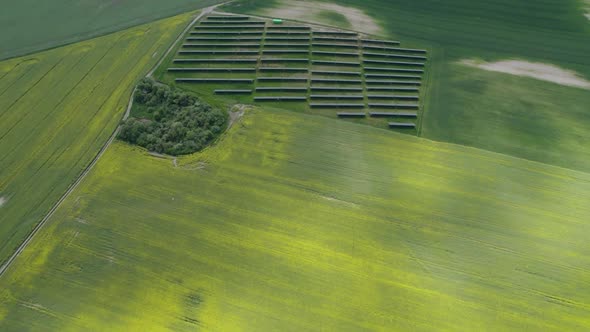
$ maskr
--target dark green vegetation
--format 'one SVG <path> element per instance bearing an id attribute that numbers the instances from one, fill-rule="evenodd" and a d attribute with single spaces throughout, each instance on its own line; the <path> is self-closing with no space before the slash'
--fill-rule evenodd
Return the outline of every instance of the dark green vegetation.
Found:
<path id="1" fill-rule="evenodd" d="M 191 18 L 190 14 L 185 14 L 72 45 L 20 58 L 0 62 L 0 200 L 6 200 L 0 207 L 0 264 L 8 258 L 91 161 L 114 131 L 125 111 L 133 87 L 157 62 L 158 58 L 151 55 L 164 53 Z"/>
<path id="2" fill-rule="evenodd" d="M 144 150 L 116 142 L 18 260 L 0 280 L 0 330 L 101 331 L 319 331 L 584 331 L 590 329 L 590 248 L 587 237 L 590 227 L 590 175 L 475 149 L 430 141 L 364 125 L 282 110 L 257 110 L 247 113 L 212 147 L 194 155 L 179 158 L 176 167 L 170 159 L 150 157 Z"/>
<path id="3" fill-rule="evenodd" d="M 33 0 L 23 0 L 21 1 L 4 1 L 0 13 L 0 59 L 17 56 L 86 39 L 166 17 L 216 4 L 222 0 L 86 0 L 82 1 L 60 0 L 43 1 Z"/>
<path id="4" fill-rule="evenodd" d="M 457 64 L 460 60 L 476 58 L 492 61 L 515 58 L 535 62 L 549 63 L 574 71 L 590 80 L 590 24 L 582 9 L 582 3 L 576 0 L 554 1 L 501 0 L 485 1 L 454 0 L 442 1 L 338 0 L 333 2 L 362 9 L 382 24 L 391 38 L 429 49 L 430 63 L 428 84 L 420 135 L 427 138 L 462 144 L 579 170 L 590 171 L 590 117 L 583 107 L 589 104 L 590 91 L 506 74 L 491 73 Z M 265 1 L 250 0 L 227 5 L 228 10 L 255 12 L 263 10 Z"/>
<path id="5" fill-rule="evenodd" d="M 144 147 L 151 151 L 173 155 L 189 154 L 201 150 L 221 133 L 226 126 L 227 120 L 227 113 L 212 107 L 185 91 L 173 88 L 163 84 L 157 84 L 153 79 L 145 78 L 138 85 L 134 97 L 134 103 L 130 118 L 123 123 L 119 134 L 119 138 L 130 143 Z"/>

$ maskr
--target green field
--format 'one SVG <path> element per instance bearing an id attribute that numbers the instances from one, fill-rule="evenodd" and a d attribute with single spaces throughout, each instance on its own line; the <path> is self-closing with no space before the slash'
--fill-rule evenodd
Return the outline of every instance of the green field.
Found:
<path id="1" fill-rule="evenodd" d="M 220 0 L 132 0 L 114 1 L 92 0 L 76 1 L 58 0 L 46 1 L 24 0 L 2 5 L 3 9 L 0 14 L 0 59 L 17 56 L 87 39 L 167 17 L 220 3 Z"/>
<path id="2" fill-rule="evenodd" d="M 429 61 L 418 137 L 311 113 L 302 107 L 273 103 L 249 108 L 215 144 L 198 153 L 178 158 L 160 156 L 116 140 L 0 279 L 0 331 L 576 331 L 590 330 L 590 117 L 590 91 L 534 79 L 476 69 L 459 63 L 465 59 L 495 60 L 516 59 L 557 65 L 590 80 L 590 22 L 583 16 L 582 1 L 469 0 L 434 1 L 340 0 L 331 2 L 362 9 L 388 32 L 384 37 L 402 41 L 402 47 L 428 48 Z M 133 86 L 155 63 L 192 17 L 186 14 L 103 37 L 0 63 L 0 239 L 0 261 L 8 256 L 98 152 L 121 119 Z M 149 19 L 155 7 L 181 11 L 187 0 L 155 5 L 151 0 L 136 12 L 131 2 L 113 2 L 102 26 L 118 29 L 114 16 L 131 25 L 128 14 Z M 190 89 L 210 104 L 224 109 L 248 99 L 212 96 L 210 84 Z M 259 14 L 280 1 L 242 0 L 225 6 L 226 10 Z M 313 18 L 356 29 L 348 11 L 323 11 Z M 165 72 L 173 53 L 155 73 L 155 77 L 173 85 L 173 76 Z M 69 9 L 78 12 L 89 1 Z"/>
<path id="3" fill-rule="evenodd" d="M 67 200 L 45 228 L 0 281 L 0 321 L 5 330 L 159 330 L 192 331 L 197 327 L 210 331 L 379 331 L 488 330 L 576 331 L 590 329 L 590 270 L 590 248 L 587 243 L 590 191 L 590 175 L 464 147 L 429 141 L 367 126 L 286 111 L 249 111 L 214 148 L 180 160 L 177 168 L 170 159 L 150 157 L 142 150 L 120 143 L 113 145 L 82 185 Z"/>
<path id="4" fill-rule="evenodd" d="M 318 14 L 318 18 L 323 21 L 324 21 L 328 24 L 327 25 L 339 27 L 343 28 L 348 29 L 352 28 L 350 24 L 345 16 L 337 12 L 331 11 L 323 11 Z"/>
<path id="5" fill-rule="evenodd" d="M 454 106 L 443 109 L 429 107 L 424 118 L 425 123 L 422 129 L 423 136 L 440 141 L 449 141 L 465 145 L 496 151 L 578 170 L 590 172 L 590 91 L 582 89 L 562 86 L 552 83 L 533 79 L 469 68 L 459 64 L 447 64 L 443 72 L 435 73 L 435 80 L 449 74 L 444 85 L 437 86 L 437 91 L 426 98 L 432 97 L 431 104 L 446 103 Z"/>
<path id="6" fill-rule="evenodd" d="M 404 46 L 410 45 L 429 49 L 429 80 L 420 135 L 427 138 L 466 145 L 578 170 L 590 172 L 590 117 L 586 107 L 590 102 L 590 91 L 506 74 L 493 73 L 458 65 L 459 60 L 476 58 L 491 61 L 515 59 L 553 64 L 571 70 L 590 81 L 590 23 L 584 15 L 582 2 L 577 0 L 555 1 L 548 0 L 538 1 L 516 0 L 470 1 L 466 0 L 434 1 L 339 0 L 330 2 L 362 9 L 384 27 L 389 37 L 401 41 Z M 269 5 L 264 0 L 243 0 L 225 6 L 225 10 L 259 14 L 266 12 Z"/>
<path id="7" fill-rule="evenodd" d="M 191 15 L 185 14 L 179 16 L 141 26 L 103 37 L 25 57 L 12 59 L 0 63 L 0 196 L 5 202 L 0 208 L 0 263 L 5 261 L 95 156 L 114 130 L 124 113 L 133 87 L 138 80 L 145 75 L 188 23 Z"/>

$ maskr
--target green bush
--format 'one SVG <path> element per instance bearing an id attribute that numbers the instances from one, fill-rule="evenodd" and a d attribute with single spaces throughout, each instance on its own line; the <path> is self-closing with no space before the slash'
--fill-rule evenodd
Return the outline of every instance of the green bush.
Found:
<path id="1" fill-rule="evenodd" d="M 226 126 L 227 120 L 227 114 L 218 109 L 213 108 L 196 97 L 184 92 L 156 82 L 151 79 L 145 78 L 138 84 L 134 99 L 134 106 L 132 116 L 123 122 L 119 135 L 119 139 L 141 146 L 151 151 L 173 155 L 189 154 L 201 150 L 218 136 Z"/>

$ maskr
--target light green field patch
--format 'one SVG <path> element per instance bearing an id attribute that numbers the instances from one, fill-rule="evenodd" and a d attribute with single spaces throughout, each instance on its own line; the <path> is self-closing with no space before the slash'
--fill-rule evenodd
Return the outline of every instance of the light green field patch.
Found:
<path id="1" fill-rule="evenodd" d="M 3 329 L 110 330 L 191 331 L 198 328 L 214 331 L 333 331 L 532 330 L 555 331 L 588 329 L 590 325 L 590 286 L 590 249 L 585 235 L 589 230 L 590 175 L 464 147 L 428 141 L 366 126 L 290 112 L 254 110 L 247 113 L 217 145 L 193 156 L 179 159 L 177 168 L 170 160 L 148 156 L 144 151 L 118 142 L 112 146 L 83 184 L 74 192 L 0 282 L 0 312 L 5 313 L 0 325 Z"/>
<path id="2" fill-rule="evenodd" d="M 10 203 L 4 206 L 0 215 L 0 263 L 5 261 L 95 156 L 114 130 L 122 117 L 134 84 L 159 60 L 151 56 L 156 52 L 163 53 L 191 18 L 186 14 L 88 41 L 20 58 L 0 62 L 0 188 L 5 196 L 10 195 Z"/>
<path id="3" fill-rule="evenodd" d="M 328 25 L 348 29 L 350 29 L 352 26 L 346 16 L 336 11 L 321 10 L 316 16 L 318 21 L 323 22 Z"/>

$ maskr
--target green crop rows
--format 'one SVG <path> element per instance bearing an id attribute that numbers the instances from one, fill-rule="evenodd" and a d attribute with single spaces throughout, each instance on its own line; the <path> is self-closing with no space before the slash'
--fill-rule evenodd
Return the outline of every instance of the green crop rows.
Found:
<path id="1" fill-rule="evenodd" d="M 463 59 L 503 60 L 516 59 L 557 65 L 590 79 L 590 25 L 577 1 L 434 1 L 341 0 L 332 2 L 362 9 L 384 27 L 387 39 L 403 41 L 404 47 L 427 48 L 430 64 L 420 96 L 425 112 L 419 117 L 417 137 L 348 121 L 340 121 L 296 103 L 272 103 L 237 107 L 231 128 L 212 146 L 194 155 L 176 158 L 156 155 L 116 141 L 0 279 L 0 330 L 7 331 L 427 331 L 590 331 L 590 204 L 590 144 L 589 91 L 523 77 L 480 70 L 460 64 Z M 186 15 L 71 46 L 0 63 L 0 235 L 12 238 L 3 248 L 5 257 L 64 191 L 101 146 L 119 121 L 133 84 L 159 57 L 190 17 Z M 210 103 L 223 108 L 252 102 L 252 96 L 213 95 L 212 89 L 230 87 L 205 84 L 189 88 Z M 227 10 L 256 14 L 282 1 L 244 0 L 227 4 Z M 327 11 L 313 17 L 355 29 L 352 21 Z M 166 72 L 176 54 L 172 54 L 154 74 L 164 82 L 173 83 L 175 76 Z M 221 73 L 220 78 L 236 77 L 234 73 Z"/>
<path id="2" fill-rule="evenodd" d="M 590 248 L 587 243 L 590 191 L 590 175 L 472 149 L 424 140 L 367 126 L 286 111 L 262 110 L 248 112 L 217 145 L 198 155 L 179 159 L 177 168 L 170 159 L 150 157 L 143 151 L 119 142 L 112 146 L 83 185 L 69 199 L 0 282 L 0 319 L 8 330 L 36 329 L 67 330 L 159 330 L 191 331 L 197 328 L 216 331 L 314 331 L 320 329 L 337 331 L 392 330 L 432 331 L 437 330 L 584 330 L 590 327 L 588 303 Z"/>
<path id="3" fill-rule="evenodd" d="M 0 196 L 8 201 L 0 208 L 0 263 L 5 261 L 94 157 L 118 124 L 124 113 L 134 84 L 159 60 L 154 55 L 163 54 L 188 21 L 189 15 L 185 15 L 141 26 L 111 35 L 21 58 L 17 58 L 0 63 L 0 165 Z"/>
<path id="4" fill-rule="evenodd" d="M 84 40 L 167 17 L 209 6 L 222 2 L 218 0 L 144 0 L 106 1 L 89 0 L 83 1 L 54 0 L 50 1 L 22 0 L 6 4 L 0 14 L 0 60 Z"/>

